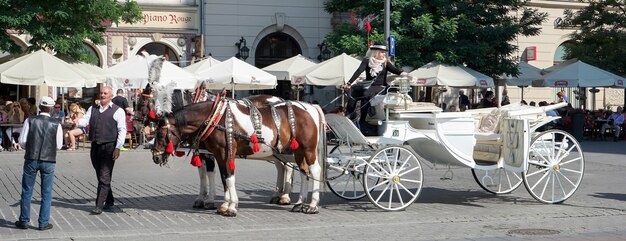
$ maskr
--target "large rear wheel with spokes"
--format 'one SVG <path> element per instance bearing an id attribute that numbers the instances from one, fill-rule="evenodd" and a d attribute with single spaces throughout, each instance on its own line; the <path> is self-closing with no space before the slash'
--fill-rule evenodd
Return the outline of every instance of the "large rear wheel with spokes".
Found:
<path id="1" fill-rule="evenodd" d="M 579 143 L 573 136 L 564 131 L 555 129 L 541 133 L 533 139 L 529 148 L 528 170 L 523 173 L 524 184 L 529 193 L 537 200 L 541 202 L 553 204 L 560 203 L 571 197 L 578 188 L 582 180 L 585 166 L 583 153 Z"/>

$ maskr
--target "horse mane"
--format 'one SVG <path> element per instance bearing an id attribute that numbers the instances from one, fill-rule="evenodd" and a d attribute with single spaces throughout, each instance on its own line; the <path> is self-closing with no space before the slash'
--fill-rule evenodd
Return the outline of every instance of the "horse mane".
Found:
<path id="1" fill-rule="evenodd" d="M 172 96 L 172 111 L 175 112 L 181 109 L 183 109 L 184 105 L 183 96 L 183 94 L 181 90 L 174 90 Z"/>

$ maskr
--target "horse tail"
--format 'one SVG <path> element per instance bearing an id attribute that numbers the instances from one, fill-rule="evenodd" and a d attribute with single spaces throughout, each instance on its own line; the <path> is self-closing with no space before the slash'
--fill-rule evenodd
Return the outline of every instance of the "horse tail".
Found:
<path id="1" fill-rule="evenodd" d="M 316 110 L 317 110 L 318 114 L 318 121 L 319 123 L 318 130 L 317 153 L 316 155 L 321 169 L 321 175 L 320 180 L 321 184 L 321 191 L 325 191 L 327 171 L 326 162 L 327 148 L 326 133 L 325 129 L 326 127 L 326 123 L 324 113 L 322 109 L 321 109 L 319 105 L 313 105 Z"/>

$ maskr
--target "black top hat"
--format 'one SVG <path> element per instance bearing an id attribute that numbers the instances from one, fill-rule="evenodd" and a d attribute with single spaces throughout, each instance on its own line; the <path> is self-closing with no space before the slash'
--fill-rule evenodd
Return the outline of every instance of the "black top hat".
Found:
<path id="1" fill-rule="evenodd" d="M 370 46 L 370 48 L 368 49 L 373 50 L 382 50 L 386 51 L 387 49 L 386 45 L 378 44 L 377 44 Z"/>

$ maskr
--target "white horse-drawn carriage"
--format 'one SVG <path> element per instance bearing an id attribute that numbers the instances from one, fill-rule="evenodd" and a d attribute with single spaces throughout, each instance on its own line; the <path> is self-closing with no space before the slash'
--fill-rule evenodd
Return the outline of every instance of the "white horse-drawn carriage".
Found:
<path id="1" fill-rule="evenodd" d="M 546 111 L 561 108 L 565 104 L 557 104 L 544 107 L 523 106 L 514 104 L 502 107 L 471 110 L 464 112 L 445 112 L 430 103 L 413 102 L 407 94 L 408 89 L 405 81 L 401 86 L 393 86 L 388 93 L 374 97 L 372 104 L 377 110 L 373 121 L 379 123 L 379 136 L 365 137 L 347 117 L 333 114 L 326 115 L 326 123 L 335 135 L 333 144 L 327 156 L 327 183 L 331 191 L 344 199 L 353 200 L 367 196 L 372 203 L 385 210 L 401 210 L 406 208 L 418 198 L 424 179 L 422 163 L 426 161 L 447 166 L 464 166 L 470 168 L 479 186 L 491 193 L 500 194 L 512 192 L 523 183 L 531 196 L 543 203 L 560 203 L 571 197 L 581 183 L 584 170 L 584 156 L 578 141 L 568 133 L 557 129 L 538 131 L 544 125 L 558 118 L 545 115 Z"/>

